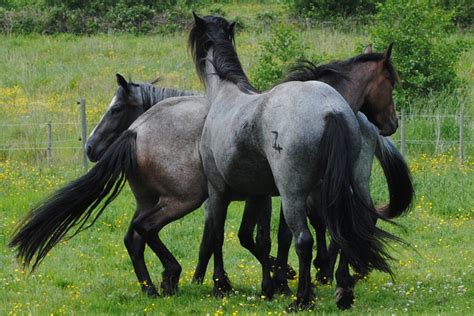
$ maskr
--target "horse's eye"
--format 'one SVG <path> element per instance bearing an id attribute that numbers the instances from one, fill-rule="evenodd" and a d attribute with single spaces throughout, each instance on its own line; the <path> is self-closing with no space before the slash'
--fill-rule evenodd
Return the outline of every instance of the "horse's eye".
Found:
<path id="1" fill-rule="evenodd" d="M 116 114 L 122 111 L 122 107 L 115 107 L 111 109 L 111 114 Z"/>

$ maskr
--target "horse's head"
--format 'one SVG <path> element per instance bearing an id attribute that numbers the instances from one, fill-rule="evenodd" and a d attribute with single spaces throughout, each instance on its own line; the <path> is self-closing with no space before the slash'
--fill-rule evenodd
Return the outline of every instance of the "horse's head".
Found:
<path id="1" fill-rule="evenodd" d="M 395 85 L 399 79 L 397 74 L 391 62 L 392 43 L 383 55 L 381 59 L 375 62 L 375 66 L 373 78 L 368 86 L 367 93 L 365 97 L 364 102 L 360 110 L 365 113 L 369 120 L 379 128 L 381 135 L 386 136 L 392 135 L 398 129 L 398 120 L 392 93 Z M 371 45 L 364 50 L 364 54 L 373 54 Z"/>
<path id="2" fill-rule="evenodd" d="M 118 86 L 119 86 L 106 112 L 91 134 L 86 144 L 86 152 L 89 159 L 94 162 L 99 160 L 107 149 L 119 136 L 125 130 L 145 111 L 142 98 L 140 85 L 128 82 L 121 74 L 116 75 Z"/>
<path id="3" fill-rule="evenodd" d="M 205 59 L 211 47 L 218 42 L 221 43 L 234 43 L 235 23 L 230 23 L 224 18 L 217 16 L 199 16 L 193 11 L 194 21 L 189 36 L 188 43 L 188 47 L 194 60 L 198 74 L 201 80 L 204 81 L 204 77 Z"/>

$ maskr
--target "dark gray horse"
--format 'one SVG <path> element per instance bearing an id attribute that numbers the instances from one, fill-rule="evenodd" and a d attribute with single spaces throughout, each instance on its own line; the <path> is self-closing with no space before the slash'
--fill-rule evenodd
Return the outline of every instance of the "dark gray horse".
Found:
<path id="1" fill-rule="evenodd" d="M 137 202 L 137 209 L 124 240 L 143 291 L 152 296 L 157 296 L 157 291 L 151 279 L 144 260 L 144 249 L 147 244 L 156 254 L 164 266 L 162 288 L 165 295 L 175 293 L 181 270 L 181 266 L 160 239 L 158 233 L 167 224 L 200 207 L 207 197 L 206 183 L 199 157 L 198 142 L 208 110 L 208 104 L 205 98 L 194 96 L 183 96 L 164 100 L 137 118 L 152 105 L 166 96 L 188 94 L 184 92 L 157 89 L 151 85 L 127 83 L 123 76 L 117 75 L 119 87 L 107 112 L 93 133 L 87 145 L 90 159 L 99 161 L 87 173 L 64 187 L 36 207 L 25 217 L 9 245 L 18 248 L 18 255 L 27 264 L 33 261 L 33 269 L 47 254 L 72 228 L 76 228 L 76 233 L 93 224 L 107 206 L 118 194 L 127 179 Z"/>
<path id="2" fill-rule="evenodd" d="M 26 265 L 33 262 L 33 270 L 54 246 L 63 238 L 70 229 L 76 228 L 76 233 L 92 225 L 111 201 L 117 196 L 127 179 L 137 202 L 137 209 L 124 240 L 143 291 L 152 297 L 158 294 L 147 269 L 144 259 L 145 244 L 154 251 L 164 266 L 161 286 L 164 295 L 172 294 L 176 291 L 182 267 L 160 239 L 158 233 L 163 227 L 198 208 L 207 199 L 207 186 L 198 151 L 199 142 L 208 108 L 208 100 L 199 96 L 180 96 L 192 94 L 171 89 L 159 89 L 150 84 L 136 84 L 125 80 L 121 75 L 117 75 L 118 88 L 109 108 L 87 142 L 87 151 L 90 159 L 98 162 L 88 173 L 67 185 L 31 211 L 20 224 L 9 245 L 18 249 L 18 255 Z M 261 200 L 247 199 L 244 214 L 266 214 L 271 211 L 271 196 Z M 248 245 L 257 252 L 259 244 Z M 168 98 L 150 109 L 153 103 Z M 244 216 L 243 222 L 255 221 Z"/>
<path id="3" fill-rule="evenodd" d="M 204 127 L 200 145 L 200 151 L 204 170 L 208 180 L 208 199 L 206 210 L 207 217 L 212 223 L 214 238 L 214 279 L 218 288 L 225 285 L 218 284 L 225 279 L 222 256 L 224 225 L 228 205 L 233 199 L 251 196 L 257 198 L 271 194 L 281 196 L 284 217 L 292 232 L 299 261 L 299 278 L 297 298 L 291 307 L 295 309 L 312 307 L 312 294 L 310 280 L 310 268 L 313 239 L 306 223 L 306 206 L 308 198 L 316 201 L 328 226 L 331 237 L 341 249 L 350 264 L 360 273 L 366 273 L 372 269 L 391 272 L 386 260 L 389 256 L 384 250 L 384 239 L 397 239 L 372 225 L 375 218 L 383 218 L 365 198 L 356 180 L 358 176 L 356 168 L 361 144 L 361 133 L 357 119 L 353 111 L 338 92 L 325 83 L 315 81 L 283 83 L 262 94 L 258 94 L 248 81 L 232 44 L 234 24 L 230 24 L 223 18 L 210 16 L 202 18 L 195 15 L 195 24 L 190 32 L 189 43 L 198 74 L 206 85 L 210 108 Z M 370 108 L 374 122 L 384 136 L 396 131 L 397 122 L 390 90 L 386 98 L 368 97 L 374 101 Z M 270 298 L 273 293 L 268 254 L 264 252 L 260 258 L 263 277 L 262 288 L 265 295 Z M 393 70 L 388 57 L 378 67 L 374 67 L 379 73 L 385 68 Z M 373 94 L 379 94 L 378 87 L 374 82 Z M 269 238 L 266 231 L 264 237 Z"/>

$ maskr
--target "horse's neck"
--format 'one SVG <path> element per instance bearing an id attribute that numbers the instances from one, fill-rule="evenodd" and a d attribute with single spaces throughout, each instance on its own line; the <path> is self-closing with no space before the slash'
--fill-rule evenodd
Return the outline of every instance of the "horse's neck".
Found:
<path id="1" fill-rule="evenodd" d="M 215 68 L 212 62 L 213 58 L 213 50 L 214 49 L 210 48 L 207 54 L 205 68 L 205 82 L 208 100 L 211 105 L 215 99 L 216 99 L 224 84 L 223 80 L 218 76 Z"/>
<path id="2" fill-rule="evenodd" d="M 142 104 L 145 111 L 159 102 L 168 98 L 180 96 L 187 96 L 194 95 L 194 93 L 189 91 L 183 91 L 170 88 L 166 88 L 156 87 L 152 85 L 143 85 L 142 88 Z"/>
<path id="3" fill-rule="evenodd" d="M 368 93 L 370 88 L 370 84 L 373 79 L 373 72 L 371 68 L 366 66 L 365 68 L 363 63 L 353 66 L 348 75 L 349 80 L 338 80 L 334 86 L 335 89 L 343 96 L 346 101 L 350 106 L 354 112 L 358 112 L 364 103 L 366 97 Z"/>

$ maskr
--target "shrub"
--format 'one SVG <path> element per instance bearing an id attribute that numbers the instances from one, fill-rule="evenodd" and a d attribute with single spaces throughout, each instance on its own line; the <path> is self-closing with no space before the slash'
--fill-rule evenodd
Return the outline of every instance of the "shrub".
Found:
<path id="1" fill-rule="evenodd" d="M 23 34 L 36 33 L 40 33 L 43 31 L 45 22 L 45 17 L 40 9 L 33 7 L 25 7 L 17 11 L 10 11 L 10 30 L 12 33 Z"/>
<path id="2" fill-rule="evenodd" d="M 345 17 L 349 16 L 373 14 L 375 13 L 377 3 L 381 2 L 381 0 L 342 0 L 338 1 L 328 0 L 295 0 L 293 1 L 288 1 L 291 9 L 296 14 L 300 16 L 301 15 L 308 17 L 312 17 L 320 19 L 326 19 L 332 17 Z"/>
<path id="3" fill-rule="evenodd" d="M 305 50 L 307 49 L 307 45 L 303 44 L 295 30 L 287 26 L 281 25 L 272 27 L 270 39 L 263 42 L 260 47 L 258 60 L 256 68 L 253 68 L 250 74 L 252 81 L 256 88 L 262 91 L 267 89 L 274 84 L 281 80 L 285 69 L 288 65 L 297 60 L 305 57 Z"/>
<path id="4" fill-rule="evenodd" d="M 444 9 L 453 11 L 454 15 L 453 14 L 453 19 L 456 24 L 462 27 L 472 26 L 474 22 L 474 2 L 471 0 L 438 0 L 439 5 Z"/>
<path id="5" fill-rule="evenodd" d="M 452 18 L 451 14 L 433 5 L 431 0 L 387 0 L 384 5 L 379 6 L 375 21 L 375 25 L 371 30 L 371 35 L 378 49 L 384 49 L 391 42 L 395 42 L 393 57 L 393 61 L 400 74 L 402 86 L 402 90 L 397 91 L 397 99 L 402 106 L 407 106 L 411 98 L 418 96 L 425 96 L 432 92 L 444 90 L 451 90 L 460 84 L 456 76 L 455 66 L 467 44 L 460 41 L 450 41 L 449 36 L 453 30 Z"/>
<path id="6" fill-rule="evenodd" d="M 109 24 L 111 29 L 118 32 L 129 32 L 137 34 L 140 33 L 146 33 L 150 31 L 152 27 L 151 20 L 155 15 L 155 11 L 149 7 L 144 5 L 137 5 L 129 6 L 123 2 L 121 2 L 116 5 L 107 13 L 106 18 Z"/>

